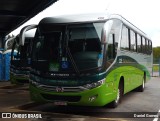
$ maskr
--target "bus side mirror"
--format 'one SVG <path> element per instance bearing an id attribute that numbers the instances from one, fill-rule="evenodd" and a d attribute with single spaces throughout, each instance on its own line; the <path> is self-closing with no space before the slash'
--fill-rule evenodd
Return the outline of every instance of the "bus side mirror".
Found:
<path id="1" fill-rule="evenodd" d="M 103 28 L 101 36 L 101 44 L 106 44 L 107 43 L 106 38 L 106 32 Z"/>
<path id="2" fill-rule="evenodd" d="M 4 50 L 7 50 L 8 49 L 8 45 L 9 41 L 13 41 L 16 37 L 12 37 L 12 38 L 7 39 L 4 46 Z"/>
<path id="3" fill-rule="evenodd" d="M 37 25 L 27 25 L 29 26 L 25 26 L 25 27 L 21 29 L 19 36 L 19 45 L 22 45 L 23 46 L 25 42 L 25 33 L 29 30 L 36 28 L 37 28 Z"/>
<path id="4" fill-rule="evenodd" d="M 103 30 L 102 31 L 101 38 L 101 42 L 102 44 L 106 44 L 108 40 L 107 40 L 109 37 L 110 31 L 111 33 L 111 29 L 113 22 L 113 20 L 108 20 L 105 24 Z"/>

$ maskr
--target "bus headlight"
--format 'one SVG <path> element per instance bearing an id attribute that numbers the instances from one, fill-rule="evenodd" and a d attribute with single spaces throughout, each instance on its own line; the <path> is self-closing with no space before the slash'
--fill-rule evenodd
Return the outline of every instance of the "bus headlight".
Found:
<path id="1" fill-rule="evenodd" d="M 92 89 L 100 86 L 105 83 L 105 79 L 102 79 L 102 80 L 89 84 L 84 85 L 84 87 L 88 89 Z"/>

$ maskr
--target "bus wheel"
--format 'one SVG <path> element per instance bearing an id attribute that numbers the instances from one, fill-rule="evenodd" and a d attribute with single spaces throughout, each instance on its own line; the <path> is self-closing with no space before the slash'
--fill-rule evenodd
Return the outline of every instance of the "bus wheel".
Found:
<path id="1" fill-rule="evenodd" d="M 116 108 L 121 101 L 123 94 L 123 83 L 121 83 L 120 82 L 119 87 L 117 91 L 117 95 L 116 99 L 112 102 L 111 101 L 111 105 L 109 105 L 113 108 Z"/>
<path id="2" fill-rule="evenodd" d="M 137 89 L 137 91 L 142 92 L 144 91 L 145 87 L 145 76 L 142 81 L 142 85 L 140 85 Z"/>

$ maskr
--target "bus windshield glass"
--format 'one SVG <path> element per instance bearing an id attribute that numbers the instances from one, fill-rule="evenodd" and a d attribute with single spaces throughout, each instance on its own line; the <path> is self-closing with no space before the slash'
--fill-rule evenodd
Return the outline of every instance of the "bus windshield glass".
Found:
<path id="1" fill-rule="evenodd" d="M 54 24 L 42 24 L 37 30 L 37 32 L 35 38 L 32 57 L 33 65 L 35 69 L 47 71 L 57 71 L 55 72 L 64 71 L 74 71 L 78 73 L 78 72 L 86 70 L 94 70 L 99 68 L 102 66 L 103 56 L 103 47 L 101 44 L 101 33 L 104 23 L 82 23 L 80 24 L 58 24 L 60 25 Z"/>

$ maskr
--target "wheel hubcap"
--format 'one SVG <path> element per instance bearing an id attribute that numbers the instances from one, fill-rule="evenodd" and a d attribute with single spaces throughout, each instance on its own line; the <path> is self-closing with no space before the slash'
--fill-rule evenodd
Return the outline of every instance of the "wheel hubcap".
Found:
<path id="1" fill-rule="evenodd" d="M 117 93 L 117 97 L 115 101 L 117 104 L 119 102 L 120 96 L 120 89 L 118 89 Z"/>
<path id="2" fill-rule="evenodd" d="M 144 81 L 143 79 L 143 85 L 142 83 L 143 86 L 143 90 L 145 86 Z"/>

